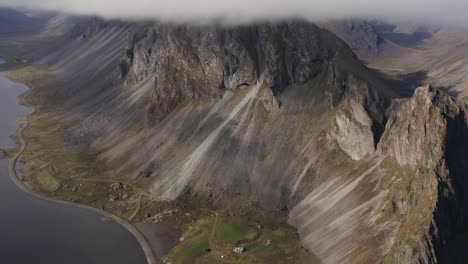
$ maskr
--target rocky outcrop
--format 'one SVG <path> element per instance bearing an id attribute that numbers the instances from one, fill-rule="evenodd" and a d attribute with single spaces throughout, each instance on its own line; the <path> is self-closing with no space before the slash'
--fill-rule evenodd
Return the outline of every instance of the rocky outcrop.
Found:
<path id="1" fill-rule="evenodd" d="M 374 144 L 374 136 L 371 129 L 372 121 L 367 114 L 361 105 L 353 102 L 349 107 L 351 111 L 347 112 L 343 110 L 337 113 L 335 118 L 336 124 L 336 128 L 330 134 L 338 143 L 341 149 L 347 153 L 353 160 L 359 160 L 366 156 L 371 154 L 375 151 Z"/>
<path id="2" fill-rule="evenodd" d="M 360 160 L 366 156 L 373 154 L 381 136 L 382 130 L 376 128 L 383 126 L 386 120 L 381 113 L 388 105 L 386 97 L 371 87 L 365 82 L 356 78 L 352 75 L 348 75 L 346 79 L 345 87 L 349 87 L 349 90 L 344 90 L 343 99 L 340 103 L 336 113 L 335 120 L 336 126 L 329 132 L 328 137 L 336 140 L 340 148 L 350 156 L 354 160 Z M 333 85 L 336 87 L 336 83 Z"/>
<path id="3" fill-rule="evenodd" d="M 404 101 L 396 102 L 389 110 L 389 118 L 386 131 L 383 137 L 385 142 L 381 147 L 382 152 L 390 152 L 396 159 L 400 165 L 405 165 L 420 166 L 433 169 L 445 155 L 446 141 L 449 131 L 448 127 L 450 120 L 462 118 L 462 121 L 465 117 L 465 108 L 462 104 L 455 101 L 455 99 L 430 86 L 417 88 L 413 97 L 408 101 Z"/>

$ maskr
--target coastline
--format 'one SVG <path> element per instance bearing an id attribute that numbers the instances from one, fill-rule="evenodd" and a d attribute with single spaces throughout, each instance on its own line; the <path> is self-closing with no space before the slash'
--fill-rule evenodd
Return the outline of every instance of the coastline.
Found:
<path id="1" fill-rule="evenodd" d="M 156 256 L 155 256 L 151 246 L 143 234 L 139 231 L 133 225 L 121 218 L 108 212 L 89 206 L 66 201 L 53 199 L 34 191 L 26 186 L 19 178 L 17 172 L 17 166 L 18 160 L 24 152 L 27 146 L 27 142 L 24 137 L 24 131 L 29 127 L 29 117 L 36 112 L 36 108 L 28 104 L 25 99 L 19 102 L 33 111 L 24 116 L 24 124 L 20 126 L 16 134 L 18 139 L 17 145 L 19 144 L 20 148 L 18 152 L 10 159 L 8 169 L 11 180 L 15 183 L 16 186 L 26 193 L 38 199 L 44 200 L 48 202 L 83 209 L 97 213 L 113 220 L 122 226 L 134 236 L 145 254 L 147 263 L 152 264 L 156 264 Z M 19 97 L 26 98 L 33 89 L 33 85 L 27 82 L 21 82 L 28 87 L 28 91 Z"/>

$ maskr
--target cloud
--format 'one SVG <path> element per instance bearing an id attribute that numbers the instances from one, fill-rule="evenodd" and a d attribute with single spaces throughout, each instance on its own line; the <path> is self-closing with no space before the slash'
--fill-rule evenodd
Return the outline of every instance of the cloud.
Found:
<path id="1" fill-rule="evenodd" d="M 99 15 L 108 18 L 131 18 L 138 19 L 142 18 L 185 22 L 193 20 L 202 20 L 224 19 L 228 21 L 237 21 L 242 22 L 254 20 L 270 20 L 297 17 L 314 20 L 356 17 L 361 18 L 377 18 L 391 20 L 401 20 L 418 22 L 462 24 L 468 25 L 468 0 L 0 0 L 0 6 L 7 6 L 11 7 L 20 6 L 36 9 L 55 10 L 79 14 Z"/>

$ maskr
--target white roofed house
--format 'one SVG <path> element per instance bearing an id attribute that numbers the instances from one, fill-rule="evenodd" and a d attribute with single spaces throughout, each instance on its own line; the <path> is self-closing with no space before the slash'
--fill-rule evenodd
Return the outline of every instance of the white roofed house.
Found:
<path id="1" fill-rule="evenodd" d="M 242 253 L 246 251 L 246 248 L 244 247 L 239 247 L 241 246 L 234 248 L 234 252 L 238 253 Z"/>

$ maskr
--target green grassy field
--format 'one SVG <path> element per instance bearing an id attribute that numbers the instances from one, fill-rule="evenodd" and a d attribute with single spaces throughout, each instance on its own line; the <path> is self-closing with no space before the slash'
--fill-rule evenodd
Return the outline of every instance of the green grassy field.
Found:
<path id="1" fill-rule="evenodd" d="M 222 241 L 234 243 L 239 241 L 246 237 L 250 232 L 253 232 L 250 227 L 246 224 L 234 219 L 226 219 L 226 220 L 222 222 L 216 226 L 216 236 L 217 240 Z"/>
<path id="2" fill-rule="evenodd" d="M 210 247 L 209 242 L 207 238 L 203 236 L 202 236 L 191 239 L 186 245 L 185 245 L 176 257 L 177 262 L 184 263 L 190 263 L 195 259 L 204 255 Z"/>
<path id="3" fill-rule="evenodd" d="M 46 191 L 50 192 L 54 192 L 56 191 L 62 186 L 60 182 L 53 176 L 48 167 L 42 169 L 36 174 L 35 179 L 41 188 Z"/>
<path id="4" fill-rule="evenodd" d="M 286 219 L 275 213 L 266 213 L 259 210 L 257 206 L 242 199 L 231 202 L 208 215 L 202 217 L 193 223 L 183 236 L 183 241 L 172 250 L 168 258 L 171 263 L 312 263 L 320 263 L 317 258 L 302 248 L 295 230 L 286 224 Z M 246 247 L 246 253 L 236 253 L 232 250 L 238 246 Z M 238 205 L 245 202 L 244 206 Z"/>

